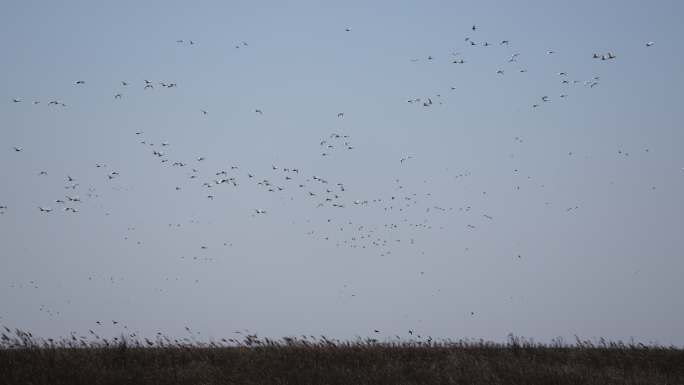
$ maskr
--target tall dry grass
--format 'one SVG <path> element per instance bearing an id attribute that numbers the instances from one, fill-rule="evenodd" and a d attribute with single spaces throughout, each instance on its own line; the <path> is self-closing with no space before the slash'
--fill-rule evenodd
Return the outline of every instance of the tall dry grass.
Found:
<path id="1" fill-rule="evenodd" d="M 431 341 L 379 342 L 373 339 L 342 341 L 325 338 L 304 337 L 275 340 L 249 335 L 240 340 L 228 339 L 206 343 L 185 339 L 172 339 L 158 334 L 154 340 L 137 338 L 134 334 L 107 340 L 91 332 L 91 337 L 73 335 L 59 340 L 36 338 L 26 331 L 5 329 L 0 341 L 0 384 L 291 384 L 443 384 L 494 385 L 498 384 L 545 385 L 585 384 L 589 385 L 684 384 L 684 350 L 672 347 L 648 346 L 641 344 L 603 341 L 594 342 L 578 340 L 569 345 L 558 339 L 550 344 L 541 344 L 511 336 L 508 342 L 502 344 L 483 341 Z"/>

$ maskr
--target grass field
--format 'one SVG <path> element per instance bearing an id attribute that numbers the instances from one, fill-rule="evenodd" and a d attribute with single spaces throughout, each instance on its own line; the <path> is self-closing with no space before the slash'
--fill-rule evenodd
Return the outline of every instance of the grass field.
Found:
<path id="1" fill-rule="evenodd" d="M 539 344 L 511 336 L 507 343 L 500 344 L 482 341 L 408 341 L 392 343 L 370 339 L 345 342 L 321 337 L 284 338 L 276 341 L 249 335 L 240 340 L 228 339 L 207 343 L 172 339 L 159 335 L 154 341 L 130 336 L 108 340 L 95 335 L 88 338 L 75 336 L 57 341 L 34 338 L 29 332 L 4 330 L 0 347 L 0 384 L 352 384 L 518 384 L 522 385 L 577 384 L 684 384 L 684 350 L 673 347 L 648 346 L 634 343 L 577 341 L 571 344 L 557 341 L 549 345 Z"/>

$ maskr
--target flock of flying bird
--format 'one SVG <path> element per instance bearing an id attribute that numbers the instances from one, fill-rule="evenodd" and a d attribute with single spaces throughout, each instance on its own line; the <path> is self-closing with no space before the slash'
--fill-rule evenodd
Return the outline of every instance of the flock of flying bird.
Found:
<path id="1" fill-rule="evenodd" d="M 273 165 L 267 170 L 255 170 L 239 164 L 204 172 L 200 166 L 206 161 L 207 155 L 188 160 L 174 154 L 172 144 L 157 138 L 147 137 L 143 131 L 137 131 L 134 138 L 149 154 L 150 161 L 157 161 L 160 167 L 169 167 L 180 170 L 174 190 L 182 191 L 188 183 L 194 183 L 203 188 L 203 196 L 197 198 L 213 201 L 226 194 L 227 189 L 248 185 L 265 193 L 282 195 L 287 198 L 282 201 L 305 200 L 315 209 L 341 210 L 350 208 L 377 209 L 384 223 L 364 223 L 364 220 L 337 220 L 333 211 L 323 224 L 317 225 L 305 235 L 331 242 L 337 247 L 377 250 L 380 256 L 387 256 L 400 244 L 415 244 L 414 237 L 403 238 L 407 234 L 434 229 L 427 216 L 453 212 L 471 214 L 476 210 L 468 204 L 458 207 L 446 207 L 434 201 L 431 193 L 422 191 L 397 179 L 392 180 L 392 194 L 369 197 L 349 196 L 347 184 L 327 176 L 308 174 L 304 167 L 293 165 L 283 166 Z M 53 213 L 52 203 L 58 205 L 64 213 L 79 214 L 83 200 L 76 193 L 83 190 L 80 180 L 67 174 L 64 178 L 65 196 L 57 196 L 51 204 L 36 204 L 37 210 L 46 215 Z M 342 156 L 356 148 L 350 135 L 337 131 L 319 139 L 320 157 Z M 504 38 L 495 44 L 474 38 L 479 28 L 474 25 L 470 28 L 472 35 L 464 38 L 467 47 L 513 46 L 512 42 Z M 595 76 L 587 80 L 571 80 L 566 71 L 555 72 L 562 86 L 577 85 L 593 88 L 599 85 L 600 77 Z M 145 80 L 139 84 L 144 92 L 153 90 L 156 86 L 167 89 L 179 88 L 178 83 Z M 408 103 L 428 108 L 441 101 L 441 94 L 409 99 Z M 465 227 L 466 232 L 478 228 L 475 218 L 486 224 L 496 218 L 481 209 Z M 102 175 L 104 181 L 111 182 L 121 177 L 124 171 L 112 170 L 104 163 L 96 163 L 94 167 L 105 170 Z M 606 61 L 618 59 L 614 52 L 594 53 L 586 58 Z M 115 100 L 123 99 L 124 91 L 134 86 L 128 81 L 120 81 L 121 89 L 112 95 Z M 250 213 L 253 218 L 267 216 L 271 212 L 263 207 L 253 207 Z M 451 64 L 462 65 L 468 63 L 460 53 L 452 53 Z M 542 95 L 530 107 L 537 108 L 553 99 L 547 95 Z M 99 197 L 95 186 L 90 186 L 83 194 L 91 200 Z M 406 155 L 398 159 L 398 166 L 403 167 L 414 160 L 414 155 Z M 508 63 L 515 64 L 519 62 L 522 53 L 515 52 L 506 57 Z M 52 99 L 46 105 L 65 108 L 68 104 Z M 181 45 L 197 45 L 193 40 L 180 39 L 175 42 Z M 195 256 L 187 260 L 211 262 L 213 258 Z M 18 145 L 9 149 L 20 156 L 25 149 Z M 86 80 L 77 80 L 72 84 L 77 87 L 87 87 Z M 0 215 L 12 208 L 0 201 Z M 235 45 L 235 49 L 247 48 L 249 44 L 243 41 Z M 493 76 L 503 76 L 508 72 L 499 68 Z M 470 177 L 470 172 L 455 175 L 455 179 Z M 350 297 L 357 296 L 345 286 L 344 293 Z M 53 315 L 57 313 L 41 305 L 41 310 Z M 12 98 L 11 103 L 22 104 L 23 98 Z M 208 245 L 200 245 L 198 253 L 206 252 Z M 264 115 L 262 108 L 253 108 L 255 114 Z M 346 113 L 338 112 L 336 118 L 343 121 Z M 208 110 L 198 108 L 201 115 L 208 116 Z M 421 219 L 410 216 L 414 212 L 422 213 Z M 112 276 L 103 278 L 113 283 L 118 281 Z M 558 98 L 565 99 L 568 95 L 561 91 Z M 527 68 L 521 67 L 516 70 L 521 73 L 527 72 Z M 45 177 L 49 171 L 43 170 L 37 174 Z M 564 209 L 570 211 L 580 207 L 574 205 Z M 655 42 L 647 42 L 645 47 L 652 47 Z M 550 50 L 545 53 L 552 56 L 556 51 Z M 514 257 L 521 260 L 521 255 L 515 252 Z M 42 101 L 34 100 L 31 104 L 38 105 Z M 428 62 L 436 59 L 432 56 L 427 56 Z M 179 223 L 168 226 L 181 227 Z M 515 142 L 523 142 L 517 136 Z M 521 177 L 516 169 L 514 175 Z M 468 311 L 471 317 L 476 313 Z M 416 63 L 420 59 L 410 59 Z M 348 27 L 345 32 L 353 31 Z"/>

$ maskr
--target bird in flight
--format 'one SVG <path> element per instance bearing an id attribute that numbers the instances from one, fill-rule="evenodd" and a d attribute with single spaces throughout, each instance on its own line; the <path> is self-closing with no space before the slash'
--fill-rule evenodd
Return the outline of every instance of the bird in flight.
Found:
<path id="1" fill-rule="evenodd" d="M 344 113 L 342 112 L 338 113 L 337 116 L 338 118 L 342 118 L 344 115 Z"/>
<path id="2" fill-rule="evenodd" d="M 120 93 L 118 93 L 114 95 L 115 100 L 116 99 L 120 99 L 122 98 L 122 94 Z"/>
<path id="3" fill-rule="evenodd" d="M 17 146 L 13 147 L 14 151 L 16 152 L 20 152 L 24 149 L 22 147 L 18 147 Z"/>
<path id="4" fill-rule="evenodd" d="M 255 209 L 256 214 L 266 214 L 266 211 L 262 209 Z"/>
<path id="5" fill-rule="evenodd" d="M 128 86 L 128 83 L 125 81 L 121 81 L 122 85 L 124 86 Z"/>
<path id="6" fill-rule="evenodd" d="M 351 28 L 350 27 L 346 27 L 345 30 L 346 32 L 350 32 L 351 30 Z"/>
<path id="7" fill-rule="evenodd" d="M 81 80 L 79 80 L 75 82 L 75 85 L 84 85 L 85 83 L 85 81 Z"/>
<path id="8" fill-rule="evenodd" d="M 263 111 L 260 109 L 255 109 L 255 113 L 257 113 L 263 115 Z"/>
<path id="9" fill-rule="evenodd" d="M 53 210 L 51 208 L 47 207 L 42 207 L 40 206 L 38 207 L 41 212 L 49 213 Z"/>
<path id="10" fill-rule="evenodd" d="M 14 103 L 17 103 L 22 102 L 22 99 L 19 99 L 16 98 L 12 99 L 13 104 Z"/>
<path id="11" fill-rule="evenodd" d="M 650 47 L 654 45 L 656 43 L 652 41 L 647 42 L 646 45 L 645 43 L 646 47 Z"/>
<path id="12" fill-rule="evenodd" d="M 209 113 L 205 110 L 201 110 L 201 112 L 204 114 L 202 115 L 206 115 Z"/>

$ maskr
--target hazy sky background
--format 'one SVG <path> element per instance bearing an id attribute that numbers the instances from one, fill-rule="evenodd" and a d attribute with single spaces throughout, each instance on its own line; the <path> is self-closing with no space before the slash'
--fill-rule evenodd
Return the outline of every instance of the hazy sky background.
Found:
<path id="1" fill-rule="evenodd" d="M 0 287 L 0 323 L 50 337 L 96 329 L 104 335 L 122 332 L 121 323 L 144 334 L 185 335 L 185 325 L 201 332 L 203 338 L 228 336 L 242 328 L 272 336 L 310 334 L 337 337 L 406 335 L 409 329 L 434 337 L 504 339 L 509 332 L 541 340 L 574 335 L 684 345 L 684 162 L 681 97 L 684 62 L 682 50 L 684 3 L 674 1 L 517 1 L 174 2 L 170 1 L 69 2 L 7 1 L 0 4 L 0 207 Z M 221 169 L 238 184 L 213 184 Z M 616 54 L 613 60 L 592 60 L 593 52 Z M 81 202 L 54 203 L 67 195 L 80 197 Z M 163 88 L 158 82 L 177 83 L 177 88 Z M 256 183 L 267 179 L 276 192 Z M 67 106 L 47 106 L 54 99 Z M 144 91 L 145 79 L 155 87 Z M 299 168 L 299 175 L 281 168 Z"/>

